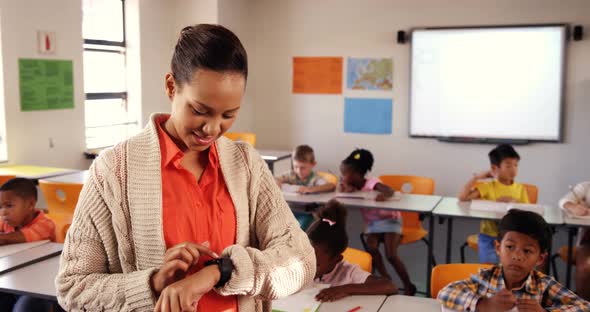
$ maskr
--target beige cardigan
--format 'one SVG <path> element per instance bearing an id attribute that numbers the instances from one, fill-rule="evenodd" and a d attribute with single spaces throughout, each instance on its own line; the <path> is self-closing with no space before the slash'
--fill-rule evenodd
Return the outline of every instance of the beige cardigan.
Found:
<path id="1" fill-rule="evenodd" d="M 90 169 L 90 176 L 81 193 L 72 224 L 66 238 L 56 282 L 58 301 L 66 310 L 113 311 L 152 311 L 156 300 L 150 288 L 150 277 L 162 263 L 165 250 L 162 226 L 161 156 L 157 132 L 154 122 L 158 115 L 152 115 L 150 124 L 138 135 L 102 153 L 94 162 Z M 295 293 L 315 276 L 315 254 L 306 235 L 299 227 L 265 163 L 253 148 L 246 144 L 236 143 L 223 137 L 217 140 L 220 166 L 236 210 L 236 244 L 225 249 L 221 255 L 231 257 L 235 267 L 229 282 L 217 292 L 223 295 L 238 295 L 239 311 L 270 311 L 269 300 Z"/>

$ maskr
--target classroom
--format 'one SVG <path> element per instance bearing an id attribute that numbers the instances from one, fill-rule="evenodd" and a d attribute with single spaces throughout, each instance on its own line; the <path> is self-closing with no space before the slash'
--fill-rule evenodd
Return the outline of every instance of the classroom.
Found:
<path id="1" fill-rule="evenodd" d="M 494 264 L 501 260 L 480 261 L 480 222 L 492 220 L 502 236 L 507 204 L 489 203 L 480 184 L 499 179 L 487 153 L 505 142 L 514 147 L 518 174 L 510 183 L 521 185 L 530 206 L 514 204 L 514 208 L 539 212 L 551 233 L 546 257 L 535 267 L 583 299 L 576 311 L 590 311 L 590 256 L 590 217 L 576 217 L 567 205 L 569 195 L 577 206 L 590 205 L 590 164 L 590 57 L 590 0 L 325 0 L 1 0 L 0 5 L 0 222 L 18 233 L 21 225 L 11 225 L 3 195 L 21 184 L 1 185 L 14 177 L 33 181 L 37 195 L 34 212 L 55 223 L 55 236 L 33 240 L 24 232 L 14 241 L 2 238 L 9 233 L 0 226 L 0 311 L 26 311 L 14 303 L 26 297 L 51 311 L 84 310 L 181 311 L 166 301 L 188 289 L 169 261 L 188 258 L 195 276 L 209 268 L 217 274 L 200 304 L 208 311 L 306 311 L 372 311 L 441 310 L 442 286 L 433 268 L 451 264 L 479 264 L 468 274 L 458 275 L 448 283 L 477 276 L 482 262 Z M 357 292 L 342 299 L 319 304 L 314 298 L 324 291 L 315 235 L 333 245 L 325 234 L 338 227 L 347 236 L 345 253 L 344 262 L 364 261 L 366 274 L 382 293 Z M 396 231 L 373 231 L 369 225 L 377 210 L 398 219 Z M 220 130 L 212 140 L 190 129 L 199 120 L 214 120 Z M 289 189 L 290 184 L 306 185 L 313 178 L 335 186 L 299 195 L 299 186 Z M 346 210 L 345 227 L 334 226 L 327 207 Z M 348 184 L 360 192 L 372 178 L 379 178 L 369 188 L 384 201 L 344 190 Z M 424 192 L 416 191 L 406 176 L 427 178 L 432 187 Z M 314 163 L 312 177 L 301 183 L 297 162 Z M 109 277 L 91 279 L 80 268 L 97 266 Z M 298 159 L 296 147 L 306 145 L 313 148 L 311 161 Z M 213 213 L 190 211 L 192 205 L 213 209 L 229 205 L 236 208 Z M 396 270 L 391 259 L 401 259 L 411 283 Z M 392 237 L 399 242 L 392 257 L 386 246 Z M 372 243 L 379 245 L 381 266 L 376 261 Z M 197 80 L 191 70 L 202 67 L 207 70 Z M 415 240 L 407 231 L 414 219 Z M 206 84 L 209 91 L 199 93 L 198 84 Z M 215 61 L 199 63 L 204 54 Z M 361 175 L 356 182 L 344 173 Z M 586 275 L 577 267 L 585 261 Z M 170 207 L 188 206 L 178 213 Z M 98 249 L 91 259 L 79 260 Z"/>

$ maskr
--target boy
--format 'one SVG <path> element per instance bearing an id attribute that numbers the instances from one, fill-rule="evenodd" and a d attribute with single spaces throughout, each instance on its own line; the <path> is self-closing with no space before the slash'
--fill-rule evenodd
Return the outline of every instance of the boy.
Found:
<path id="1" fill-rule="evenodd" d="M 317 174 L 313 169 L 315 167 L 316 163 L 313 149 L 307 145 L 300 145 L 295 148 L 292 155 L 293 161 L 293 171 L 280 177 L 276 178 L 277 184 L 281 187 L 282 183 L 301 186 L 297 189 L 297 192 L 303 194 L 307 193 L 326 192 L 330 192 L 336 190 L 336 185 L 325 180 L 319 176 Z M 313 220 L 313 216 L 309 213 L 294 211 L 294 214 L 300 225 L 303 230 L 307 229 Z"/>
<path id="2" fill-rule="evenodd" d="M 316 163 L 313 149 L 307 145 L 301 145 L 296 147 L 293 153 L 293 171 L 276 179 L 279 186 L 286 184 L 298 185 L 302 186 L 296 191 L 299 193 L 303 193 L 330 192 L 335 190 L 336 185 L 328 182 L 319 176 L 317 174 L 313 169 L 315 167 Z"/>
<path id="3" fill-rule="evenodd" d="M 444 308 L 459 311 L 506 311 L 516 308 L 519 312 L 532 311 L 590 311 L 590 303 L 580 298 L 574 293 L 561 285 L 553 278 L 535 270 L 536 266 L 542 264 L 547 255 L 547 251 L 552 239 L 550 228 L 541 216 L 533 212 L 518 210 L 511 210 L 500 222 L 499 242 L 495 240 L 495 249 L 500 259 L 500 265 L 496 265 L 488 269 L 481 269 L 478 275 L 472 275 L 470 279 L 455 282 L 448 285 L 439 292 L 438 297 Z"/>
<path id="4" fill-rule="evenodd" d="M 491 165 L 491 170 L 474 175 L 464 187 L 458 197 L 462 201 L 467 201 L 475 199 L 479 199 L 503 202 L 510 202 L 529 203 L 528 195 L 524 184 L 516 183 L 514 180 L 518 173 L 518 168 L 520 157 L 511 145 L 507 144 L 501 144 L 496 147 L 488 154 Z M 498 229 L 496 221 L 484 220 L 480 224 L 480 233 L 478 239 L 478 251 L 480 262 L 495 264 L 499 262 L 494 249 L 494 242 L 498 235 Z M 492 178 L 493 180 L 486 182 L 478 183 L 478 180 Z"/>
<path id="5" fill-rule="evenodd" d="M 55 226 L 53 222 L 45 216 L 43 212 L 36 209 L 37 191 L 35 184 L 30 180 L 22 178 L 13 178 L 0 187 L 0 245 L 47 240 L 55 241 Z"/>
<path id="6" fill-rule="evenodd" d="M 43 212 L 36 209 L 37 195 L 37 190 L 34 182 L 30 180 L 22 178 L 15 178 L 8 181 L 0 187 L 0 245 L 30 242 L 42 240 L 48 240 L 55 241 L 55 226 L 53 222 L 45 216 Z M 22 296 L 0 293 L 0 304 L 1 310 L 14 311 L 51 311 L 52 307 L 52 302 L 27 296 Z"/>

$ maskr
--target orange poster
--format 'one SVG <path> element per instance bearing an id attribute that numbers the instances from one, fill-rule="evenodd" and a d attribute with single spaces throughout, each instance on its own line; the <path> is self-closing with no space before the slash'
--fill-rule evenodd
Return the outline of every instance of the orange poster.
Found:
<path id="1" fill-rule="evenodd" d="M 342 94 L 343 57 L 293 57 L 293 93 L 314 94 Z"/>

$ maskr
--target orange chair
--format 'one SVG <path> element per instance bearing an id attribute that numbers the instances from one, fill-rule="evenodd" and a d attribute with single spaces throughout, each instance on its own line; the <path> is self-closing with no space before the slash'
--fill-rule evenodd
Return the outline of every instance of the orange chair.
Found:
<path id="1" fill-rule="evenodd" d="M 478 274 L 479 269 L 492 267 L 488 264 L 476 264 L 468 263 L 470 264 L 462 263 L 459 264 L 455 263 L 453 264 L 443 264 L 435 266 L 432 270 L 431 279 L 431 297 L 436 298 L 440 290 L 450 283 L 460 280 L 468 279 L 472 274 Z"/>
<path id="2" fill-rule="evenodd" d="M 478 234 L 473 234 L 468 236 L 466 242 L 461 246 L 460 251 L 461 262 L 464 263 L 465 261 L 465 248 L 468 246 L 477 252 L 478 248 Z M 536 204 L 538 200 L 538 189 L 535 185 L 527 184 L 523 184 L 526 189 L 530 204 Z M 477 181 L 476 186 L 481 183 Z"/>
<path id="3" fill-rule="evenodd" d="M 0 186 L 7 182 L 8 181 L 14 178 L 16 178 L 16 176 L 14 175 L 0 175 Z"/>
<path id="4" fill-rule="evenodd" d="M 74 212 L 83 184 L 73 183 L 62 183 L 39 180 L 39 186 L 47 202 L 48 216 L 56 224 L 56 242 L 63 242 L 68 229 L 71 224 Z"/>
<path id="5" fill-rule="evenodd" d="M 252 146 L 254 147 L 256 142 L 256 134 L 248 132 L 228 132 L 224 134 L 224 136 L 234 141 L 239 141 L 248 143 Z"/>
<path id="6" fill-rule="evenodd" d="M 338 185 L 338 177 L 332 173 L 319 171 L 316 173 L 323 179 L 329 183 L 331 183 L 335 185 Z"/>
<path id="7" fill-rule="evenodd" d="M 384 175 L 379 177 L 382 182 L 387 185 L 396 190 L 402 190 L 403 186 L 407 184 L 411 185 L 411 190 L 404 192 L 412 194 L 431 195 L 434 193 L 435 183 L 433 179 L 425 177 L 400 175 Z M 431 244 L 426 237 L 429 233 L 423 228 L 419 213 L 407 212 L 401 212 L 402 218 L 402 235 L 400 244 L 408 244 L 422 240 L 427 246 Z M 365 233 L 361 233 L 361 241 L 366 250 L 367 249 L 366 244 Z M 432 264 L 437 265 L 433 255 Z"/>
<path id="8" fill-rule="evenodd" d="M 360 268 L 367 272 L 372 273 L 372 256 L 368 253 L 364 251 L 357 249 L 348 247 L 342 254 L 345 261 L 350 263 L 359 265 Z"/>

